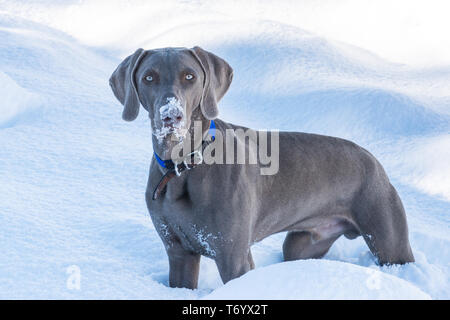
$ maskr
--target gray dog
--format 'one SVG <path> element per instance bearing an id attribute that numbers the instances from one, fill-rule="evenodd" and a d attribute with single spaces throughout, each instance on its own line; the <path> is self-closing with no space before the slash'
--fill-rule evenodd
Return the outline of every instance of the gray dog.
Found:
<path id="1" fill-rule="evenodd" d="M 336 239 L 343 235 L 351 239 L 361 235 L 380 264 L 401 264 L 414 261 L 408 238 L 408 231 L 405 212 L 401 201 L 380 163 L 369 152 L 353 143 L 339 138 L 295 132 L 279 132 L 279 171 L 272 175 L 261 175 L 261 164 L 207 164 L 201 161 L 201 152 L 212 146 L 210 129 L 225 136 L 228 129 L 242 129 L 254 134 L 259 132 L 219 120 L 217 103 L 224 95 L 232 82 L 233 70 L 223 59 L 198 47 L 192 48 L 168 48 L 153 50 L 140 49 L 125 59 L 111 75 L 110 84 L 115 96 L 124 105 L 123 120 L 132 121 L 137 117 L 141 105 L 148 111 L 153 135 L 154 156 L 151 163 L 146 195 L 147 206 L 156 229 L 166 248 L 170 264 L 169 281 L 171 287 L 197 288 L 200 255 L 214 259 L 224 283 L 242 275 L 254 267 L 250 248 L 252 244 L 276 233 L 288 231 L 283 247 L 284 260 L 319 258 L 325 255 Z M 173 150 L 182 141 L 194 146 L 194 152 L 174 160 Z M 244 146 L 247 160 L 256 151 L 248 146 L 245 139 L 235 136 L 233 141 L 237 147 Z M 190 138 L 195 122 L 202 124 L 200 139 Z M 223 139 L 224 157 L 236 158 L 234 151 L 226 147 Z"/>

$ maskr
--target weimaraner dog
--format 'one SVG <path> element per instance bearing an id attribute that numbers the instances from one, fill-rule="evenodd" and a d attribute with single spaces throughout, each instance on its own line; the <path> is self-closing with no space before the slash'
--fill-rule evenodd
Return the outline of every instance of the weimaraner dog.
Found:
<path id="1" fill-rule="evenodd" d="M 210 135 L 226 135 L 226 130 L 248 130 L 251 134 L 260 132 L 218 120 L 218 103 L 232 82 L 233 70 L 225 60 L 201 48 L 167 48 L 152 50 L 139 49 L 120 64 L 110 78 L 110 85 L 115 96 L 124 107 L 122 118 L 130 122 L 137 117 L 141 104 L 148 112 L 151 124 L 154 155 L 151 162 L 146 194 L 147 207 L 155 227 L 165 246 L 170 265 L 169 282 L 171 287 L 197 288 L 201 254 L 214 259 L 224 284 L 254 268 L 250 248 L 252 244 L 276 233 L 288 231 L 283 246 L 284 260 L 319 258 L 325 255 L 336 239 L 343 235 L 351 239 L 361 235 L 379 264 L 401 264 L 414 261 L 408 238 L 408 227 L 402 202 L 380 163 L 368 151 L 349 141 L 333 137 L 295 132 L 279 132 L 279 168 L 276 174 L 261 174 L 262 163 L 208 164 L 202 161 L 198 151 L 178 161 L 173 159 L 173 150 L 180 142 L 201 145 L 200 152 L 216 143 Z M 233 140 L 237 148 L 245 144 L 246 160 L 256 151 L 248 147 L 246 141 L 236 135 Z M 191 137 L 195 122 L 202 124 L 200 142 Z M 227 149 L 223 138 L 224 156 L 236 159 L 235 150 Z"/>

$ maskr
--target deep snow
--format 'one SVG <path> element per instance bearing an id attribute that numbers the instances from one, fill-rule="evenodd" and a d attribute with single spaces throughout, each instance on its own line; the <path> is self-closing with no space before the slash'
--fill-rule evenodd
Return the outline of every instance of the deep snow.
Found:
<path id="1" fill-rule="evenodd" d="M 235 299 L 283 299 L 287 300 L 292 299 L 389 299 L 429 299 L 431 297 L 407 281 L 371 268 L 365 268 L 349 263 L 325 260 L 312 260 L 285 262 L 255 269 L 239 278 L 231 281 L 204 297 L 204 299 L 216 299 L 220 300 Z"/>
<path id="2" fill-rule="evenodd" d="M 218 8 L 205 19 L 205 13 L 193 10 L 203 2 L 183 3 L 184 14 L 176 24 L 162 23 L 167 12 L 137 11 L 130 5 L 123 33 L 119 33 L 107 23 L 97 25 L 108 37 L 84 45 L 79 20 L 69 18 L 71 13 L 93 15 L 103 2 L 80 3 L 69 1 L 53 5 L 47 1 L 23 2 L 0 2 L 0 248 L 0 298 L 111 298 L 184 299 L 204 297 L 226 298 L 238 288 L 255 287 L 241 293 L 246 298 L 354 298 L 356 293 L 344 284 L 352 280 L 360 298 L 450 298 L 449 272 L 450 252 L 449 220 L 450 198 L 450 66 L 424 69 L 389 63 L 370 53 L 353 46 L 323 38 L 280 20 L 246 19 L 231 16 Z M 119 62 L 139 46 L 151 48 L 165 46 L 200 45 L 226 59 L 235 70 L 234 82 L 220 105 L 220 117 L 224 120 L 256 128 L 306 131 L 348 138 L 364 146 L 379 158 L 403 200 L 408 215 L 411 243 L 417 262 L 403 266 L 377 267 L 363 240 L 339 239 L 323 260 L 282 263 L 281 246 L 284 234 L 274 235 L 251 248 L 258 269 L 223 287 L 213 260 L 202 258 L 199 290 L 168 288 L 168 265 L 163 246 L 149 218 L 144 201 L 144 193 L 152 151 L 150 126 L 144 109 L 133 123 L 121 121 L 121 107 L 109 89 L 108 78 Z M 70 265 L 80 267 L 80 290 L 66 286 L 71 272 Z M 380 288 L 375 290 L 365 283 L 374 273 L 382 279 Z M 284 283 L 288 274 L 293 287 L 288 291 Z M 138 26 L 148 26 L 150 20 L 155 23 L 143 33 Z M 329 283 L 325 292 L 313 286 Z M 252 294 L 264 289 L 267 295 L 257 296 Z"/>

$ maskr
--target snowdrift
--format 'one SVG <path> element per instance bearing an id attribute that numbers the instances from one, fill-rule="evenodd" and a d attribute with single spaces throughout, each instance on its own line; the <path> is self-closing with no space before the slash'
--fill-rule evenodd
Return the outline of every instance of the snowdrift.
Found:
<path id="1" fill-rule="evenodd" d="M 9 77 L 7 75 L 0 71 L 0 95 L 2 98 L 0 105 L 0 127 L 10 124 L 21 115 L 23 116 L 26 111 L 28 111 L 39 104 L 39 97 L 33 94 L 21 87 Z"/>
<path id="2" fill-rule="evenodd" d="M 342 262 L 322 260 L 306 260 L 300 261 L 286 262 L 263 267 L 249 272 L 238 279 L 233 280 L 203 298 L 206 299 L 228 300 L 235 299 L 249 300 L 254 299 L 268 300 L 273 299 L 287 300 L 292 299 L 350 299 L 354 300 L 375 299 L 430 299 L 430 296 L 406 281 L 373 269 Z"/>

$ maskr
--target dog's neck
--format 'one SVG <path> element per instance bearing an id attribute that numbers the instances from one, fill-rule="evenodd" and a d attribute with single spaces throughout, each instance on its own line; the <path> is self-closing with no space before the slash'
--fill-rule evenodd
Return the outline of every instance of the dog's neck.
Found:
<path id="1" fill-rule="evenodd" d="M 154 152 L 154 156 L 158 164 L 158 166 L 163 175 L 159 182 L 156 186 L 153 192 L 153 200 L 156 200 L 159 196 L 165 189 L 168 182 L 177 176 L 180 177 L 183 172 L 187 170 L 190 170 L 203 163 L 203 157 L 202 155 L 204 150 L 208 144 L 215 140 L 216 125 L 213 119 L 209 123 L 209 129 L 202 132 L 202 138 L 200 146 L 193 151 L 184 156 L 181 160 L 164 160 L 160 158 L 156 152 Z"/>
<path id="2" fill-rule="evenodd" d="M 165 153 L 159 153 L 158 148 L 154 148 L 154 156 L 159 166 L 162 173 L 165 174 L 168 170 L 177 169 L 177 165 L 183 162 L 188 163 L 190 162 L 190 155 L 197 153 L 200 157 L 205 146 L 205 141 L 214 140 L 216 127 L 214 120 L 208 120 L 203 117 L 199 118 L 194 118 L 191 122 L 191 124 L 188 130 L 188 134 L 189 140 L 182 142 L 177 146 L 178 150 L 182 151 L 182 155 L 178 157 L 173 157 L 173 155 L 166 159 L 162 156 Z M 194 128 L 194 123 L 198 123 L 199 119 L 202 122 L 200 127 Z M 198 129 L 202 130 L 199 133 Z"/>

